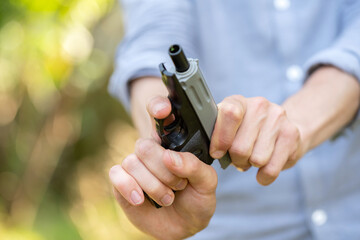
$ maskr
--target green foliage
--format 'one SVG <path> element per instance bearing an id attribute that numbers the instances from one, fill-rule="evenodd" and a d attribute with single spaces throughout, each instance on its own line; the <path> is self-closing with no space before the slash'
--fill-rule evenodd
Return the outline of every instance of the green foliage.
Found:
<path id="1" fill-rule="evenodd" d="M 112 0 L 0 0 L 0 239 L 107 239 L 111 236 L 118 239 L 126 236 L 119 227 L 118 216 L 107 179 L 107 169 L 122 156 L 130 151 L 136 135 L 129 125 L 130 121 L 122 106 L 107 94 L 107 83 L 112 71 L 112 64 L 116 46 L 121 38 L 121 12 Z M 92 194 L 88 189 L 97 186 L 96 193 Z M 139 236 L 135 230 L 131 230 L 132 237 Z M 113 150 L 114 146 L 121 145 L 121 149 Z M 94 209 L 101 209 L 98 214 Z"/>

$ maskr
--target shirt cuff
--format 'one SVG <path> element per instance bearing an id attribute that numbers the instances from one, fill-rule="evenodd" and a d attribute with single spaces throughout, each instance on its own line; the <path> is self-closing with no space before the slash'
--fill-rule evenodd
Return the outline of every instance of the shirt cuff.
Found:
<path id="1" fill-rule="evenodd" d="M 342 49 L 337 49 L 332 48 L 321 51 L 309 59 L 305 64 L 304 68 L 307 74 L 307 77 L 313 73 L 317 68 L 323 65 L 331 65 L 336 67 L 345 72 L 354 76 L 360 83 L 360 56 L 356 53 L 350 50 Z M 360 110 L 359 108 L 354 118 L 346 127 L 350 127 L 356 125 L 360 123 Z"/>
<path id="2" fill-rule="evenodd" d="M 306 62 L 304 67 L 306 71 L 308 76 L 321 65 L 332 65 L 340 69 L 345 72 L 350 74 L 356 77 L 360 82 L 360 56 L 356 53 L 350 50 L 334 49 L 328 49 L 318 53 L 312 57 Z"/>

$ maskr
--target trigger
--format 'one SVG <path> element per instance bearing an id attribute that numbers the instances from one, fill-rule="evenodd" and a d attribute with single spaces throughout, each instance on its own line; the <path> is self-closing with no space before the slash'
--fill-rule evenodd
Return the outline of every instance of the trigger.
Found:
<path id="1" fill-rule="evenodd" d="M 164 126 L 164 130 L 167 132 L 172 132 L 178 127 L 179 123 L 179 118 L 175 118 L 174 121 L 169 124 L 170 125 Z"/>
<path id="2" fill-rule="evenodd" d="M 158 135 L 161 137 L 165 135 L 164 130 L 164 119 L 156 119 L 155 117 L 156 128 Z"/>

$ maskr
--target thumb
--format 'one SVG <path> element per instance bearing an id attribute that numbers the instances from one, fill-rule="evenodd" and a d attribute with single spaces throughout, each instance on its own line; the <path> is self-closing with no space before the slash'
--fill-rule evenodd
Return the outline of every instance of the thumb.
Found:
<path id="1" fill-rule="evenodd" d="M 211 194 L 215 193 L 217 185 L 217 174 L 214 168 L 206 164 L 200 160 L 194 155 L 190 153 L 186 152 L 178 152 L 167 150 L 164 154 L 164 163 L 169 170 L 175 175 L 181 178 L 187 178 L 192 187 L 200 194 Z"/>
<path id="2" fill-rule="evenodd" d="M 149 114 L 152 118 L 163 119 L 170 115 L 171 111 L 171 104 L 168 98 L 164 97 L 156 96 L 158 97 L 155 97 L 150 100 L 149 101 L 147 105 L 147 110 Z"/>

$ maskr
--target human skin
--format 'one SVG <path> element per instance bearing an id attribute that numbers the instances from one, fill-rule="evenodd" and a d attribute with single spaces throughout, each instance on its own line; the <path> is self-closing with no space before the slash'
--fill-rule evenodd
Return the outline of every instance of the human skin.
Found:
<path id="1" fill-rule="evenodd" d="M 354 118 L 360 102 L 360 85 L 354 77 L 332 66 L 322 66 L 312 73 L 300 91 L 289 98 L 280 106 L 261 97 L 248 98 L 238 95 L 227 97 L 218 106 L 218 115 L 211 141 L 210 152 L 214 158 L 219 158 L 228 150 L 232 159 L 232 164 L 243 172 L 251 167 L 258 167 L 257 181 L 263 185 L 269 185 L 276 179 L 282 170 L 293 166 L 308 151 L 333 136 Z M 153 117 L 163 119 L 169 115 L 171 106 L 166 97 L 167 93 L 160 78 L 146 77 L 132 81 L 131 89 L 132 117 L 141 137 L 136 143 L 135 153 L 128 156 L 122 163 L 111 168 L 109 175 L 114 187 L 115 196 L 129 219 L 141 230 L 159 239 L 182 239 L 192 235 L 206 227 L 214 212 L 216 204 L 215 192 L 217 183 L 216 173 L 212 167 L 203 163 L 190 153 L 176 153 L 162 148 L 154 131 Z M 164 207 L 156 210 L 144 197 L 143 190 L 158 203 Z M 172 190 L 177 190 L 175 195 Z"/>

